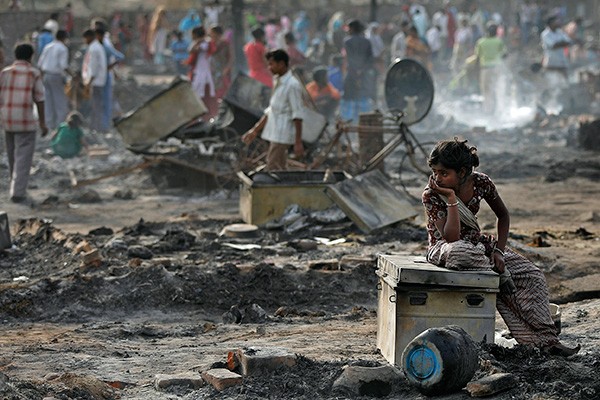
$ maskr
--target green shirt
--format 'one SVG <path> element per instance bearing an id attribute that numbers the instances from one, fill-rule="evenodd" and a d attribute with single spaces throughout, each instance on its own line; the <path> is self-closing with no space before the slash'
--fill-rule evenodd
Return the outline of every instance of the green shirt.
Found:
<path id="1" fill-rule="evenodd" d="M 65 121 L 59 125 L 57 133 L 51 142 L 51 146 L 54 153 L 55 154 L 63 158 L 69 158 L 77 156 L 80 152 L 82 147 L 82 143 L 83 131 L 79 128 L 71 128 Z"/>
<path id="2" fill-rule="evenodd" d="M 475 46 L 475 54 L 478 58 L 481 67 L 491 67 L 499 65 L 503 57 L 506 52 L 506 48 L 503 41 L 497 37 L 486 37 L 478 40 Z"/>

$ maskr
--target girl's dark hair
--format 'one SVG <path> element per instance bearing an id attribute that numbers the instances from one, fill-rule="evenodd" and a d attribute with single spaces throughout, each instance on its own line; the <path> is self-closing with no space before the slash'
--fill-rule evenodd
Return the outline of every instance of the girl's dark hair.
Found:
<path id="1" fill-rule="evenodd" d="M 431 166 L 436 164 L 440 164 L 447 168 L 452 169 L 458 172 L 464 167 L 468 176 L 479 164 L 479 160 L 476 147 L 467 145 L 467 140 L 461 141 L 455 137 L 454 140 L 450 140 L 438 142 L 428 158 L 428 165 Z"/>

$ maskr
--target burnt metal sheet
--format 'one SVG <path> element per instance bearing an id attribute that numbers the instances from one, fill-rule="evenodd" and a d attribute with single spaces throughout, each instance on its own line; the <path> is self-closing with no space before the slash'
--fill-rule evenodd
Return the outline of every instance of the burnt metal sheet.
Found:
<path id="1" fill-rule="evenodd" d="M 395 189 L 388 181 L 381 171 L 375 170 L 326 187 L 325 192 L 363 232 L 367 233 L 417 215 L 415 207 L 406 199 L 406 195 Z"/>
<path id="2" fill-rule="evenodd" d="M 242 134 L 251 128 L 260 118 L 269 104 L 271 92 L 269 87 L 243 73 L 239 73 L 235 78 L 222 100 L 230 109 L 234 117 L 229 127 L 233 129 L 240 134 Z"/>
<path id="3" fill-rule="evenodd" d="M 155 95 L 141 106 L 131 111 L 115 122 L 115 127 L 122 137 L 124 142 L 130 149 L 141 150 L 149 148 L 158 141 L 167 137 L 179 128 L 206 113 L 207 109 L 202 100 L 197 97 L 193 90 L 189 81 L 177 78 L 169 87 Z"/>
<path id="4" fill-rule="evenodd" d="M 271 93 L 271 89 L 267 86 L 243 73 L 239 73 L 235 78 L 223 99 L 226 103 L 235 108 L 241 109 L 260 118 L 269 104 Z"/>

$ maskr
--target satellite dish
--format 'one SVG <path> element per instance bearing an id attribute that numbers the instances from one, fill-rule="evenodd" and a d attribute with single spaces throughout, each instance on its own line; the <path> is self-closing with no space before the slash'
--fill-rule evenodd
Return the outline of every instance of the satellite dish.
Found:
<path id="1" fill-rule="evenodd" d="M 385 97 L 388 109 L 400 111 L 404 113 L 403 121 L 409 126 L 420 121 L 427 115 L 431 108 L 433 102 L 434 90 L 433 81 L 427 69 L 418 62 L 412 59 L 397 59 L 388 69 L 385 80 Z"/>

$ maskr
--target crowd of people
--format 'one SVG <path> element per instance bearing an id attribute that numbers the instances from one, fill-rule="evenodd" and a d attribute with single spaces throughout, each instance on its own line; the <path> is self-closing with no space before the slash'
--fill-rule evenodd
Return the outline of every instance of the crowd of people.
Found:
<path id="1" fill-rule="evenodd" d="M 166 7 L 158 6 L 151 15 L 142 13 L 136 21 L 139 57 L 153 64 L 159 73 L 171 73 L 188 76 L 194 91 L 207 107 L 206 119 L 216 116 L 219 100 L 227 93 L 235 66 L 247 65 L 247 75 L 272 90 L 268 107 L 257 123 L 240 138 L 248 145 L 259 137 L 269 142 L 266 170 L 287 170 L 290 147 L 298 158 L 304 155 L 303 136 L 306 132 L 308 100 L 329 120 L 337 117 L 358 122 L 358 116 L 379 106 L 386 65 L 398 59 L 409 58 L 419 61 L 438 81 L 442 75 L 458 75 L 467 63 L 476 63 L 483 112 L 493 115 L 499 107 L 494 86 L 509 50 L 529 46 L 537 34 L 543 54 L 541 65 L 555 90 L 566 83 L 570 61 L 582 55 L 575 47 L 583 45 L 579 20 L 564 26 L 564 9 L 542 10 L 537 2 L 525 0 L 514 24 L 507 23 L 505 16 L 479 8 L 475 0 L 460 9 L 447 0 L 439 10 L 428 9 L 414 0 L 401 7 L 396 22 L 366 24 L 339 11 L 326 20 L 312 21 L 305 11 L 298 12 L 293 19 L 286 15 L 266 17 L 248 11 L 245 21 L 247 41 L 243 47 L 244 60 L 234 60 L 233 33 L 220 19 L 225 8 L 216 0 L 199 12 L 193 8 L 175 25 Z M 43 137 L 52 131 L 50 145 L 55 154 L 64 158 L 76 157 L 88 146 L 82 129 L 83 117 L 76 102 L 66 94 L 65 85 L 71 81 L 71 89 L 89 103 L 88 129 L 101 133 L 109 131 L 115 114 L 113 94 L 115 66 L 136 57 L 133 32 L 120 13 L 115 13 L 110 21 L 94 17 L 81 34 L 84 44 L 82 62 L 74 70 L 68 41 L 75 35 L 72 14 L 68 5 L 64 16 L 53 12 L 30 43 L 18 43 L 14 50 L 15 61 L 0 72 L 0 116 L 5 133 L 10 179 L 10 199 L 18 204 L 26 200 L 28 182 L 38 129 Z M 456 139 L 438 143 L 428 161 L 432 174 L 423 196 L 429 236 L 428 261 L 450 269 L 493 269 L 502 275 L 497 307 L 518 343 L 536 345 L 552 354 L 567 356 L 577 353 L 581 347 L 567 347 L 561 343 L 549 312 L 547 287 L 542 272 L 530 262 L 507 247 L 509 214 L 489 176 L 474 171 L 480 162 L 475 149 Z M 475 217 L 482 198 L 487 202 L 498 219 L 498 238 L 482 234 Z"/>
<path id="2" fill-rule="evenodd" d="M 359 114 L 382 108 L 383 89 L 386 67 L 397 59 L 410 58 L 417 60 L 428 70 L 436 82 L 451 88 L 465 84 L 476 89 L 483 96 L 482 111 L 493 116 L 501 106 L 496 85 L 505 67 L 504 61 L 509 53 L 531 48 L 543 50 L 542 66 L 551 90 L 559 90 L 566 84 L 569 64 L 587 55 L 583 48 L 582 19 L 576 19 L 566 24 L 566 8 L 544 9 L 541 2 L 525 0 L 515 16 L 481 8 L 476 0 L 457 2 L 446 0 L 435 10 L 429 2 L 427 7 L 414 0 L 407 1 L 383 22 L 364 23 L 346 11 L 336 11 L 324 17 L 313 17 L 305 11 L 265 16 L 259 10 L 245 8 L 243 53 L 235 53 L 233 46 L 234 30 L 230 10 L 216 0 L 189 10 L 185 14 L 159 6 L 151 12 L 140 11 L 133 17 L 116 11 L 107 19 L 93 18 L 81 32 L 75 32 L 75 21 L 70 3 L 61 12 L 52 12 L 41 28 L 31 34 L 32 68 L 38 72 L 44 95 L 34 90 L 33 103 L 44 105 L 39 122 L 55 134 L 66 123 L 85 124 L 91 131 L 108 132 L 120 108 L 112 96 L 119 64 L 151 65 L 157 73 L 187 76 L 195 92 L 207 107 L 206 121 L 217 115 L 220 100 L 225 96 L 237 71 L 245 72 L 252 78 L 275 91 L 274 84 L 280 77 L 269 65 L 268 54 L 276 54 L 276 62 L 284 62 L 275 50 L 283 50 L 286 67 L 303 89 L 303 104 L 310 98 L 314 107 L 329 119 L 339 118 L 358 123 Z M 81 135 L 54 135 L 54 140 L 74 140 L 81 151 Z M 83 41 L 82 58 L 75 64 L 73 42 Z M 3 113 L 11 112 L 7 100 L 3 102 Z M 471 65 L 476 72 L 475 77 L 466 73 Z M 244 60 L 235 59 L 235 54 L 244 54 Z M 59 155 L 69 157 L 75 155 L 70 151 Z M 72 116 L 73 111 L 83 111 L 83 115 Z"/>

